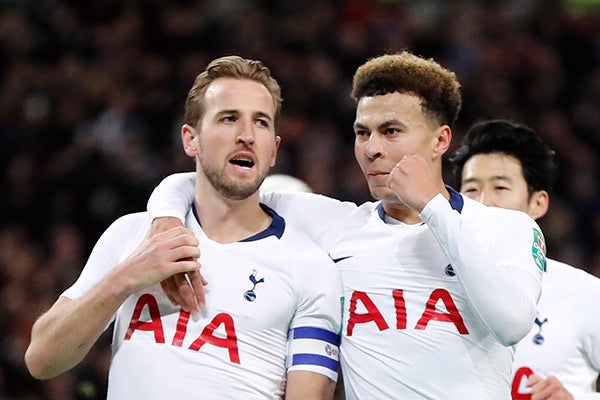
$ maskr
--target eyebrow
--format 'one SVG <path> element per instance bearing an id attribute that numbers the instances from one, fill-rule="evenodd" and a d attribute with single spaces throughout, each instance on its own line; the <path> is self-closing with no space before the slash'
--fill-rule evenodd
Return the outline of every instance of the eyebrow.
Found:
<path id="1" fill-rule="evenodd" d="M 407 126 L 399 120 L 397 119 L 391 119 L 385 121 L 377 126 L 378 131 L 379 130 L 387 128 L 392 125 L 400 125 L 403 127 Z M 368 130 L 367 126 L 359 122 L 354 123 L 354 128 Z"/>
<path id="2" fill-rule="evenodd" d="M 489 180 L 494 181 L 503 181 L 512 182 L 513 180 L 509 177 L 505 175 L 492 175 Z M 471 178 L 462 179 L 461 182 L 463 183 L 481 182 L 483 179 L 476 177 L 469 177 Z"/>
<path id="3" fill-rule="evenodd" d="M 238 110 L 234 109 L 225 109 L 227 110 L 222 110 L 216 113 L 216 118 L 220 117 L 224 115 L 232 115 L 238 117 L 242 113 Z M 251 113 L 253 117 L 260 117 L 268 119 L 269 121 L 273 121 L 274 118 L 269 114 L 262 111 L 255 111 Z"/>

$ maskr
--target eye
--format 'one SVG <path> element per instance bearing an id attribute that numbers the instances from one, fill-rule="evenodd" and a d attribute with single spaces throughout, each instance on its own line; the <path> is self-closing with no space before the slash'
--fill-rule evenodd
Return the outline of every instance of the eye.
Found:
<path id="1" fill-rule="evenodd" d="M 395 134 L 400 133 L 400 130 L 397 128 L 393 127 L 389 127 L 385 129 L 383 133 L 386 135 L 391 135 Z"/>
<path id="2" fill-rule="evenodd" d="M 270 121 L 266 119 L 261 119 L 263 118 L 259 119 L 256 122 L 258 125 L 264 128 L 269 128 L 270 126 Z"/>
<path id="3" fill-rule="evenodd" d="M 473 198 L 477 197 L 479 193 L 479 189 L 475 186 L 471 185 L 463 185 L 461 189 L 461 192 L 471 198 Z"/>
<path id="4" fill-rule="evenodd" d="M 226 115 L 228 116 L 223 116 L 221 119 L 222 122 L 227 123 L 232 123 L 237 121 L 237 117 L 236 117 L 232 115 Z"/>
<path id="5" fill-rule="evenodd" d="M 369 134 L 370 133 L 366 130 L 360 129 L 356 129 L 355 131 L 355 135 L 358 136 L 368 136 Z"/>
<path id="6" fill-rule="evenodd" d="M 497 191 L 501 191 L 510 190 L 510 188 L 505 186 L 496 186 L 495 189 Z"/>

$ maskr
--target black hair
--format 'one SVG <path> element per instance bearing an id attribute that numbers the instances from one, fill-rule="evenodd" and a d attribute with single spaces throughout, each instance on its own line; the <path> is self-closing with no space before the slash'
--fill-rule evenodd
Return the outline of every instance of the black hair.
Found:
<path id="1" fill-rule="evenodd" d="M 471 126 L 462 140 L 461 145 L 449 160 L 452 164 L 456 179 L 460 182 L 464 165 L 472 157 L 478 154 L 502 153 L 514 157 L 520 162 L 525 180 L 528 186 L 529 194 L 541 190 L 550 191 L 555 167 L 554 160 L 554 151 L 550 149 L 539 135 L 530 127 L 507 120 L 496 119 L 479 121 Z"/>

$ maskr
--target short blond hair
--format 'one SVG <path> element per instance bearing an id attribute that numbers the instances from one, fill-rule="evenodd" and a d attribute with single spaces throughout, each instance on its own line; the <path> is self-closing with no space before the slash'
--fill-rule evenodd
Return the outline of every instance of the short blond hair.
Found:
<path id="1" fill-rule="evenodd" d="M 264 85 L 271 95 L 275 109 L 275 120 L 279 117 L 282 102 L 281 89 L 277 81 L 271 76 L 270 71 L 261 61 L 247 59 L 237 56 L 226 56 L 214 60 L 207 66 L 205 70 L 197 76 L 192 87 L 189 91 L 185 106 L 184 123 L 195 127 L 202 117 L 204 112 L 204 97 L 207 89 L 210 84 L 217 79 L 226 77 L 231 78 L 252 80 Z"/>

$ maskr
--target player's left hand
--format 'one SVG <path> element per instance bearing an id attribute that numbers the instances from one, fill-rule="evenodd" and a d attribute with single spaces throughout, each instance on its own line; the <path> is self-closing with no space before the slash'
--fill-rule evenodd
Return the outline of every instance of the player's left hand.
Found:
<path id="1" fill-rule="evenodd" d="M 574 400 L 573 396 L 568 392 L 557 378 L 553 376 L 550 376 L 545 378 L 539 375 L 534 374 L 529 377 L 527 386 L 531 388 L 531 400 Z"/>
<path id="2" fill-rule="evenodd" d="M 420 213 L 428 202 L 440 192 L 437 189 L 429 166 L 423 156 L 419 155 L 405 155 L 396 165 L 389 174 L 388 181 L 388 187 L 393 190 L 400 201 L 410 208 Z"/>

